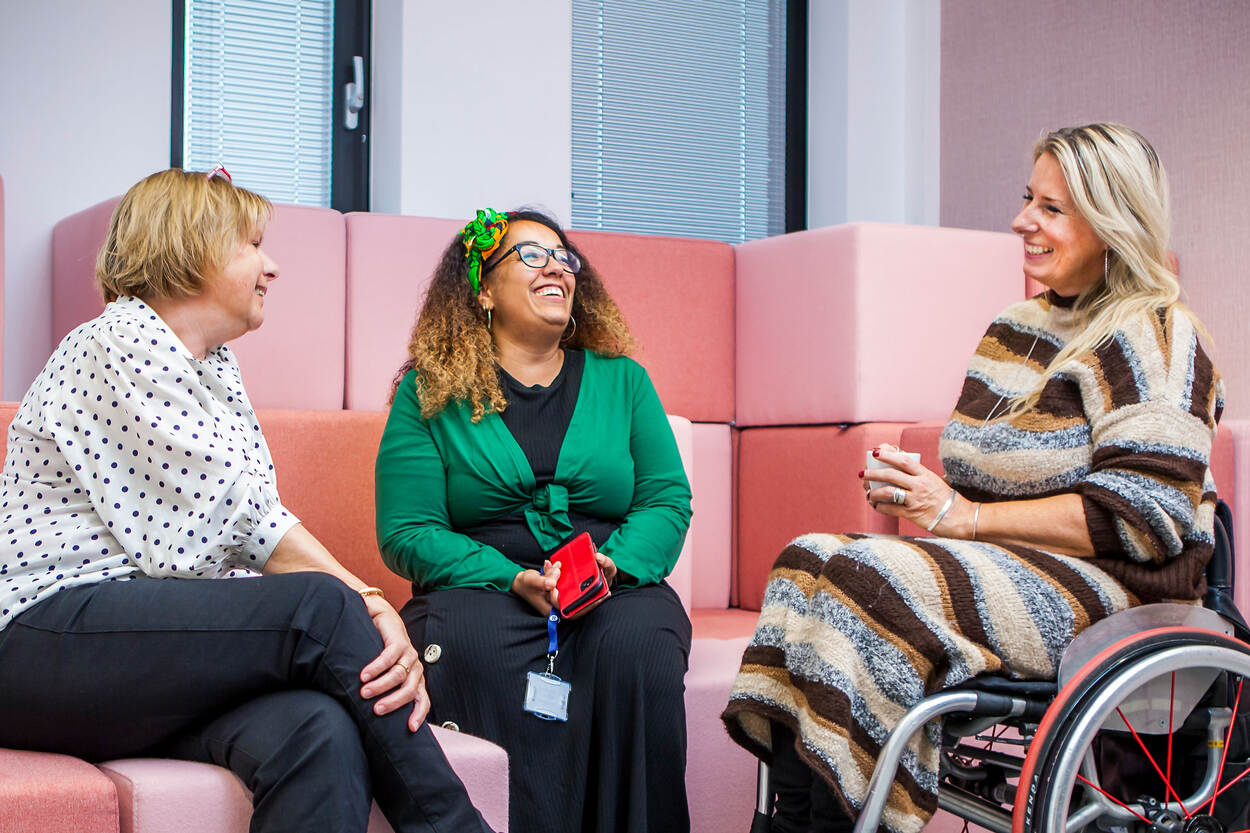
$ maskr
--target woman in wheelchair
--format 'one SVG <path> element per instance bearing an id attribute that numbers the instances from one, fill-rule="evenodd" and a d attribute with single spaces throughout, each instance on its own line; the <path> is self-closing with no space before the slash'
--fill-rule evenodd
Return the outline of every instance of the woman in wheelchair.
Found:
<path id="1" fill-rule="evenodd" d="M 869 502 L 881 513 L 907 519 L 938 537 L 913 538 L 855 534 L 808 534 L 795 539 L 781 552 L 770 575 L 758 624 L 723 716 L 733 739 L 770 764 L 776 802 L 771 831 L 848 830 L 868 799 L 869 779 L 888 735 L 908 710 L 928 696 L 987 673 L 1018 680 L 1054 680 L 1063 651 L 1080 631 L 1118 611 L 1163 600 L 1197 605 L 1205 590 L 1204 569 L 1211 557 L 1217 496 L 1208 463 L 1223 399 L 1223 382 L 1199 340 L 1204 328 L 1182 303 L 1168 253 L 1168 190 L 1164 171 L 1150 143 L 1128 127 L 1104 122 L 1052 132 L 1034 145 L 1032 173 L 1012 228 L 1023 240 L 1025 274 L 1049 288 L 1041 295 L 1008 307 L 991 323 L 972 358 L 960 396 L 939 443 L 945 479 L 889 445 L 872 451 L 888 468 L 859 473 Z M 933 720 L 910 741 L 886 796 L 880 822 L 892 831 L 918 831 L 938 807 L 940 721 Z"/>

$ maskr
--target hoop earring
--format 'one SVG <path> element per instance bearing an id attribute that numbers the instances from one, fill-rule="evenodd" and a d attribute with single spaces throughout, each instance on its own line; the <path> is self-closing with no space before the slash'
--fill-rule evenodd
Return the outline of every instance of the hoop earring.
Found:
<path id="1" fill-rule="evenodd" d="M 1104 284 L 1108 280 L 1109 274 L 1109 246 L 1104 251 Z"/>
<path id="2" fill-rule="evenodd" d="M 571 324 L 573 329 L 561 338 L 561 342 L 566 342 L 570 340 L 576 332 L 577 326 L 575 319 L 571 314 L 569 320 Z"/>

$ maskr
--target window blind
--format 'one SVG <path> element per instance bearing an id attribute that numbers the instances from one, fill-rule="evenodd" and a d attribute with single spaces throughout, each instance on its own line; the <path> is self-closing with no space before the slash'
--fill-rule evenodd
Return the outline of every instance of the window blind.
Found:
<path id="1" fill-rule="evenodd" d="M 186 169 L 208 170 L 220 162 L 229 170 L 235 183 L 279 202 L 329 207 L 331 196 L 331 156 L 333 0 L 185 0 L 183 164 Z"/>
<path id="2" fill-rule="evenodd" d="M 778 0 L 572 0 L 572 226 L 579 228 L 694 236 L 736 242 L 784 232 L 785 1 Z"/>

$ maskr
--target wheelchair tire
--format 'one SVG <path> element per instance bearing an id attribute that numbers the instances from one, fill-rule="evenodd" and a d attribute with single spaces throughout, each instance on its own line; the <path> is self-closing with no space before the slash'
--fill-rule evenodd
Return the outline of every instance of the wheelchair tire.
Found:
<path id="1" fill-rule="evenodd" d="M 1135 795 L 1110 796 L 1107 801 L 1135 804 L 1142 796 L 1155 798 L 1162 803 L 1182 797 L 1182 778 L 1192 780 L 1193 774 L 1157 761 L 1149 746 L 1161 746 L 1163 741 L 1145 741 L 1133 729 L 1131 718 L 1119 717 L 1132 731 L 1110 730 L 1104 725 L 1130 697 L 1155 680 L 1171 677 L 1173 694 L 1177 672 L 1202 672 L 1216 681 L 1211 687 L 1231 677 L 1250 677 L 1250 646 L 1222 633 L 1191 627 L 1167 626 L 1136 634 L 1108 647 L 1087 664 L 1062 689 L 1040 723 L 1032 741 L 1018 782 L 1012 827 L 1013 833 L 1064 831 L 1078 812 L 1093 813 L 1097 808 L 1073 805 L 1073 793 L 1085 777 L 1077 770 L 1081 768 L 1095 780 L 1080 791 L 1094 791 L 1103 780 L 1096 755 L 1100 743 L 1124 745 L 1131 736 L 1135 753 L 1158 774 L 1131 779 Z M 1169 705 L 1167 730 L 1160 736 L 1168 738 L 1163 758 L 1173 755 L 1172 738 L 1183 739 L 1192 746 L 1195 730 L 1191 724 L 1181 736 L 1187 715 L 1173 715 Z M 1144 831 L 1155 829 L 1140 816 L 1119 822 L 1125 830 Z M 1216 798 L 1215 817 L 1234 811 L 1229 796 L 1222 807 Z M 1211 804 L 1205 802 L 1199 807 L 1185 807 L 1185 818 L 1207 811 Z M 1163 785 L 1169 776 L 1176 784 Z"/>

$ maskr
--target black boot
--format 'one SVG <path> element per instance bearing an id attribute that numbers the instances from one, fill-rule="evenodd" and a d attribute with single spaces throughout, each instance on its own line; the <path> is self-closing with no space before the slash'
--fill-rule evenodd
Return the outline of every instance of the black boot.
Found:
<path id="1" fill-rule="evenodd" d="M 771 829 L 771 833 L 809 833 L 811 814 L 811 794 L 813 782 L 817 780 L 809 767 L 801 760 L 795 747 L 795 737 L 792 731 L 775 721 L 772 725 L 772 739 L 773 757 L 770 767 L 770 786 L 776 797 Z"/>
<path id="2" fill-rule="evenodd" d="M 853 833 L 854 823 L 842 808 L 829 785 L 820 777 L 814 775 L 811 791 L 811 833 Z"/>
<path id="3" fill-rule="evenodd" d="M 789 728 L 777 723 L 772 723 L 773 759 L 770 769 L 770 786 L 776 797 L 770 833 L 852 833 L 854 824 L 835 797 L 832 790 L 800 757 L 796 748 L 796 737 Z"/>

